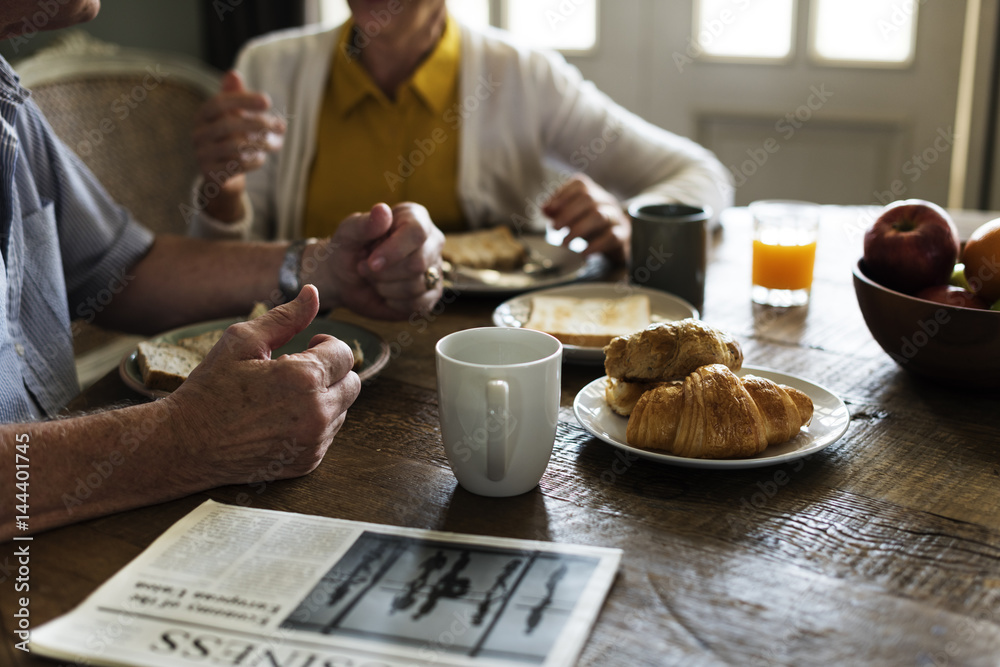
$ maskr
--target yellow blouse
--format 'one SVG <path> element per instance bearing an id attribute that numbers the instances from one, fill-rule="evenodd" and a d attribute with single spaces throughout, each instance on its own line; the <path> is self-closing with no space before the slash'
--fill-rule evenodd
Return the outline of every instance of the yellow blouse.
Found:
<path id="1" fill-rule="evenodd" d="M 460 31 L 450 15 L 439 43 L 409 81 L 401 85 L 392 101 L 379 89 L 357 59 L 349 59 L 345 47 L 353 32 L 353 23 L 346 24 L 334 53 L 329 77 L 320 109 L 316 153 L 311 169 L 306 198 L 303 237 L 323 237 L 331 234 L 342 219 L 355 211 L 365 211 L 378 201 L 392 204 L 411 200 L 426 207 L 435 223 L 443 230 L 457 230 L 465 227 L 457 196 L 459 126 L 444 121 L 445 112 L 457 104 L 460 49 Z"/>

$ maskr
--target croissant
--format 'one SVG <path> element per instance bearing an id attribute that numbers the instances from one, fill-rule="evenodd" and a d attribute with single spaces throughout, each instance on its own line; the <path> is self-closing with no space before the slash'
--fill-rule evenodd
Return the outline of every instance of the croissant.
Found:
<path id="1" fill-rule="evenodd" d="M 712 327 L 699 320 L 691 318 L 675 322 L 654 324 L 634 334 L 615 338 L 604 348 L 605 358 L 605 369 L 608 376 L 631 382 L 658 382 L 682 378 L 701 366 L 708 364 L 723 364 L 735 371 L 742 367 L 743 354 L 738 342 L 728 334 Z"/>
<path id="2" fill-rule="evenodd" d="M 665 453 L 692 458 L 746 458 L 762 452 L 768 445 L 790 440 L 812 418 L 813 406 L 811 399 L 801 391 L 752 375 L 739 378 L 723 364 L 713 364 L 699 368 L 685 378 L 681 384 L 661 386 L 644 393 L 635 406 L 627 424 L 626 437 L 628 444 L 644 449 L 661 450 Z"/>
<path id="3" fill-rule="evenodd" d="M 605 399 L 612 411 L 619 415 L 628 417 L 637 402 L 645 392 L 668 383 L 657 382 L 647 383 L 640 383 L 628 382 L 608 377 L 605 383 Z M 680 379 L 669 382 L 680 384 Z"/>

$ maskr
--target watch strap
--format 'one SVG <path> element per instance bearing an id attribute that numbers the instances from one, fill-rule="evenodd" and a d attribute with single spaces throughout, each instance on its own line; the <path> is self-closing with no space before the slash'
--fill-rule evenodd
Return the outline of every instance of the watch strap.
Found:
<path id="1" fill-rule="evenodd" d="M 302 256 L 307 243 L 306 239 L 292 241 L 287 248 L 279 273 L 279 288 L 287 301 L 295 299 L 302 288 L 301 279 Z"/>

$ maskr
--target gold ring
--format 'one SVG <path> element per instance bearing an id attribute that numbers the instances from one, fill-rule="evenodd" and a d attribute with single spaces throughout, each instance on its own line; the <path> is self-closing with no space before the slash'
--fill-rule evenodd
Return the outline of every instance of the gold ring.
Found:
<path id="1" fill-rule="evenodd" d="M 441 270 L 436 266 L 432 266 L 425 271 L 424 276 L 424 284 L 427 291 L 433 290 L 441 281 Z"/>

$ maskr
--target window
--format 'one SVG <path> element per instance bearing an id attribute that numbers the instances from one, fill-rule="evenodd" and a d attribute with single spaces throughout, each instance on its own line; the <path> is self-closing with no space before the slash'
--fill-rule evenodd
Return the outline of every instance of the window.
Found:
<path id="1" fill-rule="evenodd" d="M 506 21 L 504 27 L 537 48 L 552 49 L 575 52 L 588 51 L 597 44 L 597 0 L 507 0 L 506 5 Z M 457 0 L 461 2 L 469 0 Z"/>
<path id="2" fill-rule="evenodd" d="M 346 0 L 319 0 L 319 22 L 328 27 L 333 27 L 341 24 L 350 16 L 350 12 Z"/>
<path id="3" fill-rule="evenodd" d="M 490 16 L 491 10 L 489 0 L 448 0 L 447 5 L 450 12 L 465 23 L 478 27 L 485 27 L 490 25 Z"/>
<path id="4" fill-rule="evenodd" d="M 915 0 L 813 0 L 812 38 L 811 49 L 815 60 L 841 64 L 906 65 L 912 60 L 914 48 L 917 4 Z"/>
<path id="5" fill-rule="evenodd" d="M 474 26 L 490 26 L 490 0 L 449 0 L 447 4 L 450 11 L 462 21 Z M 351 14 L 346 0 L 319 0 L 319 20 L 325 26 L 332 27 L 342 24 Z"/>
<path id="6" fill-rule="evenodd" d="M 596 47 L 598 4 L 597 0 L 448 0 L 449 11 L 468 25 L 483 27 L 491 24 L 505 28 L 535 47 L 578 53 L 592 50 Z M 331 27 L 343 23 L 350 15 L 346 0 L 318 0 L 319 19 L 322 24 Z"/>
<path id="7" fill-rule="evenodd" d="M 693 40 L 697 51 L 711 58 L 766 60 L 785 60 L 792 54 L 795 19 L 795 0 L 701 0 L 695 2 L 695 32 Z"/>
<path id="8" fill-rule="evenodd" d="M 706 59 L 750 62 L 785 61 L 793 56 L 797 42 L 807 42 L 809 57 L 818 64 L 887 67 L 906 66 L 912 61 L 916 31 L 917 0 L 776 0 L 695 0 L 692 44 L 695 53 Z M 808 10 L 810 28 L 807 35 L 801 35 L 796 13 Z"/>

